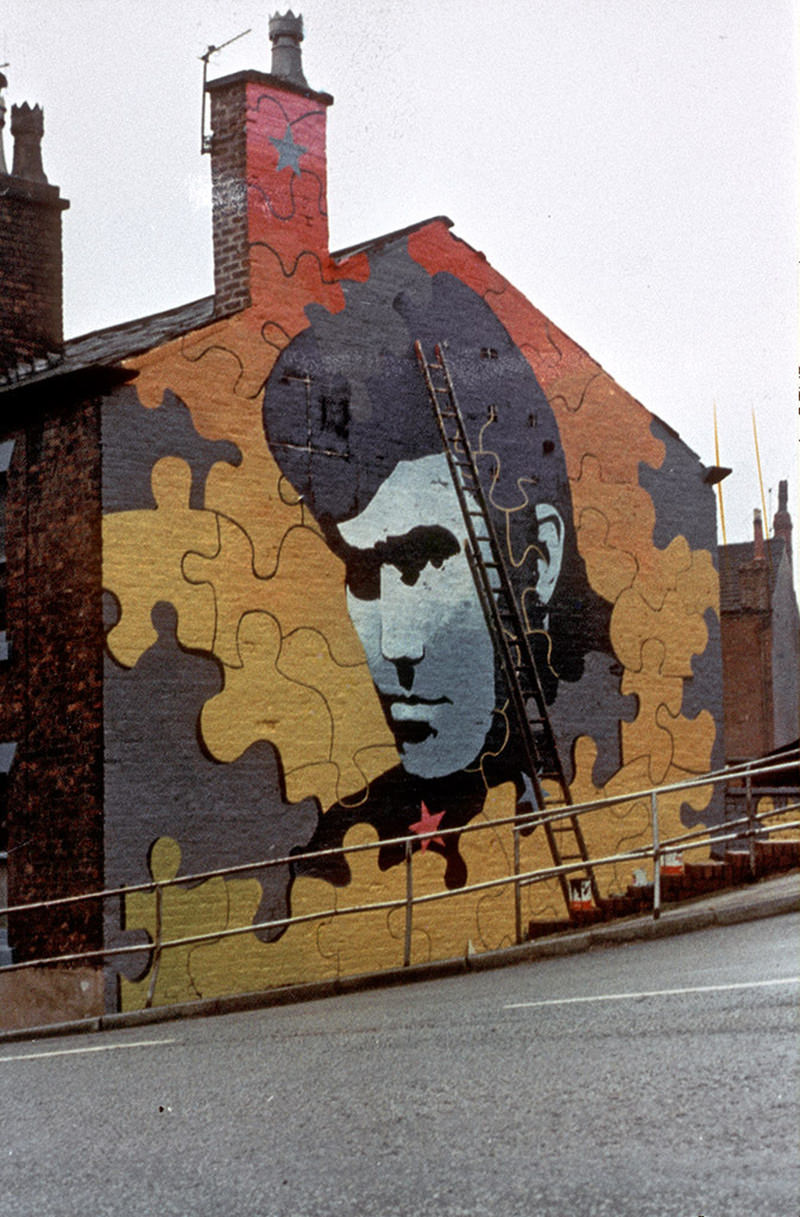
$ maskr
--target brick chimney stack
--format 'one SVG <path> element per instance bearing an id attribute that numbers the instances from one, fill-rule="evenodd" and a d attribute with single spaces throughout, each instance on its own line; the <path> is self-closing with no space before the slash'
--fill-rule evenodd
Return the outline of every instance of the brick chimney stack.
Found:
<path id="1" fill-rule="evenodd" d="M 275 290 L 293 272 L 299 258 L 308 254 L 323 264 L 329 258 L 326 198 L 326 162 L 325 143 L 326 111 L 333 98 L 310 89 L 303 73 L 300 44 L 303 38 L 303 18 L 290 12 L 270 18 L 269 31 L 272 44 L 271 73 L 244 71 L 207 83 L 211 100 L 213 224 L 216 314 L 221 317 L 257 304 L 262 288 Z"/>
<path id="2" fill-rule="evenodd" d="M 35 367 L 40 360 L 49 361 L 61 354 L 63 340 L 61 212 L 70 204 L 60 197 L 59 188 L 49 184 L 42 165 L 41 144 L 44 127 L 42 109 L 25 104 L 11 107 L 11 131 L 14 141 L 13 163 L 10 175 L 0 147 L 0 375 L 13 376 Z M 4 119 L 5 104 L 0 106 L 0 120 Z"/>
<path id="3" fill-rule="evenodd" d="M 773 535 L 783 539 L 788 560 L 791 566 L 792 558 L 792 520 L 788 508 L 788 484 L 786 480 L 780 480 L 778 491 L 778 509 L 773 518 Z"/>

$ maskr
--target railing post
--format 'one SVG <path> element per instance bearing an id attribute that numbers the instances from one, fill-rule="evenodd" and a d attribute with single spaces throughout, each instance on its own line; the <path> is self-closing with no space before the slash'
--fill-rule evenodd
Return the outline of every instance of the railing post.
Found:
<path id="1" fill-rule="evenodd" d="M 518 946 L 523 942 L 522 931 L 521 886 L 519 877 L 520 871 L 520 830 L 516 822 L 513 827 L 513 854 L 514 876 L 514 906 L 515 928 L 515 940 Z"/>
<path id="2" fill-rule="evenodd" d="M 660 853 L 657 796 L 654 789 L 650 795 L 651 807 L 651 814 L 653 845 L 654 875 L 653 880 L 653 919 L 658 920 L 660 916 L 661 893 L 660 876 Z"/>
<path id="3" fill-rule="evenodd" d="M 753 813 L 753 803 L 752 780 L 749 767 L 746 774 L 746 809 L 748 842 L 749 864 L 749 869 L 750 877 L 754 878 L 756 873 L 755 856 L 755 827 Z"/>
<path id="4" fill-rule="evenodd" d="M 412 863 L 412 848 L 411 841 L 407 839 L 405 847 L 406 882 L 405 931 L 403 967 L 409 967 L 411 959 L 412 920 L 413 916 L 413 886 Z"/>
<path id="5" fill-rule="evenodd" d="M 161 957 L 162 919 L 162 896 L 163 890 L 161 882 L 156 882 L 155 887 L 155 935 L 153 957 L 147 996 L 145 1004 L 146 1010 L 152 1007 L 159 970 Z"/>

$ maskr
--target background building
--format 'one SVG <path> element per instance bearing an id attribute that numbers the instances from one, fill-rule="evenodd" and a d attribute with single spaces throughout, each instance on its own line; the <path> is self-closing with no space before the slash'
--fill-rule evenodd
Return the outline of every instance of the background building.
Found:
<path id="1" fill-rule="evenodd" d="M 760 511 L 754 511 L 754 541 L 727 545 L 720 548 L 721 608 L 726 755 L 729 761 L 757 757 L 796 741 L 799 735 L 800 623 L 792 575 L 791 518 L 788 510 L 786 481 L 781 481 L 772 537 L 765 540 Z"/>

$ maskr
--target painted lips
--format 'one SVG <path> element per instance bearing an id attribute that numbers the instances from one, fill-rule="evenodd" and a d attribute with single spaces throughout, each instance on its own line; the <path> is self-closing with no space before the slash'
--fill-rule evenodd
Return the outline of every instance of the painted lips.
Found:
<path id="1" fill-rule="evenodd" d="M 394 694 L 381 693 L 381 698 L 387 718 L 395 735 L 397 743 L 401 748 L 407 744 L 418 744 L 439 733 L 431 720 L 439 706 L 452 704 L 451 699 L 443 696 L 438 698 L 425 698 L 414 695 L 398 696 Z"/>

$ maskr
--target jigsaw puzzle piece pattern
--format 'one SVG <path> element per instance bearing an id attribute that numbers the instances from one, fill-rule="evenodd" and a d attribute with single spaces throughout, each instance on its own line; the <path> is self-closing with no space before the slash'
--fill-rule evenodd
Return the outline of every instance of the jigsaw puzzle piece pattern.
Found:
<path id="1" fill-rule="evenodd" d="M 215 323 L 132 361 L 138 372 L 137 391 L 144 408 L 157 412 L 169 393 L 179 396 L 189 410 L 196 432 L 206 440 L 224 440 L 240 449 L 241 460 L 212 463 L 205 482 L 205 512 L 179 518 L 178 509 L 188 505 L 170 485 L 170 498 L 153 512 L 109 515 L 106 522 L 107 585 L 120 602 L 120 620 L 109 635 L 109 648 L 118 660 L 130 664 L 156 639 L 148 618 L 155 602 L 165 599 L 179 609 L 179 639 L 183 646 L 216 655 L 227 678 L 222 705 L 251 703 L 237 730 L 216 715 L 216 703 L 207 714 L 212 755 L 240 755 L 250 739 L 271 739 L 269 723 L 264 721 L 262 679 L 271 700 L 278 686 L 289 705 L 282 721 L 324 727 L 322 755 L 316 742 L 304 751 L 300 741 L 289 752 L 289 768 L 301 776 L 290 783 L 329 803 L 391 765 L 396 752 L 368 677 L 362 650 L 345 608 L 342 566 L 327 549 L 295 493 L 282 476 L 266 444 L 261 416 L 261 390 L 278 353 L 307 321 L 304 306 L 315 298 L 333 312 L 345 302 L 333 263 L 326 268 L 300 250 L 291 266 L 266 244 L 255 253 L 252 307 L 236 317 Z M 271 673 L 265 671 L 266 626 L 256 630 L 258 646 L 250 636 L 248 672 L 258 674 L 249 691 L 233 671 L 245 664 L 238 645 L 240 623 L 252 612 L 273 614 L 281 639 L 300 629 L 318 630 L 336 663 L 309 681 L 308 664 L 301 664 L 296 681 L 284 679 L 275 667 L 281 646 L 272 646 Z M 325 698 L 344 709 L 350 689 L 349 714 L 333 729 Z M 366 258 L 354 258 L 347 271 L 355 279 L 369 277 Z M 360 761 L 341 751 L 348 740 L 357 745 Z M 257 306 L 260 298 L 269 299 L 269 317 Z M 200 521 L 212 531 L 208 533 L 190 526 Z M 176 579 L 175 560 L 182 564 Z"/>
<path id="2" fill-rule="evenodd" d="M 703 652 L 708 640 L 708 629 L 703 615 L 684 612 L 680 595 L 675 591 L 667 593 L 661 608 L 654 611 L 635 589 L 629 589 L 621 595 L 615 606 L 611 624 L 611 637 L 616 653 L 629 671 L 640 671 L 643 665 L 642 649 L 648 638 L 656 639 L 663 648 L 662 669 L 665 678 L 688 678 L 692 676 L 692 658 Z"/>
<path id="3" fill-rule="evenodd" d="M 405 943 L 406 870 L 403 865 L 381 871 L 377 848 L 350 855 L 351 883 L 339 889 L 320 879 L 300 876 L 292 889 L 292 914 L 300 919 L 273 942 L 263 942 L 249 932 L 164 951 L 154 991 L 154 1004 L 218 996 L 233 991 L 276 987 L 293 982 L 332 979 L 362 971 L 375 971 L 402 966 Z M 414 963 L 495 949 L 512 942 L 514 934 L 513 884 L 509 882 L 487 891 L 459 893 L 414 907 L 410 959 Z M 251 925 L 261 892 L 256 880 L 213 879 L 188 890 L 178 887 L 165 889 L 162 910 L 162 941 L 193 933 L 217 933 Z M 513 844 L 510 826 L 498 829 L 487 824 L 486 830 L 467 834 L 463 839 L 470 880 L 503 878 L 509 873 Z M 411 864 L 414 896 L 430 895 L 444 891 L 444 859 L 433 851 L 415 851 Z M 512 784 L 490 791 L 484 809 L 473 822 L 479 824 L 510 811 L 516 799 Z M 147 892 L 130 905 L 130 914 L 154 935 L 155 897 Z M 123 1009 L 144 1005 L 151 982 L 149 973 L 140 982 L 123 984 Z M 377 832 L 365 823 L 348 830 L 345 846 L 378 845 Z M 542 914 L 544 885 L 526 891 L 526 915 Z M 398 908 L 369 910 L 368 905 L 397 901 Z M 156 868 L 160 879 L 171 878 L 178 868 L 175 862 L 168 871 Z M 524 866 L 531 863 L 530 838 L 526 838 Z"/>
<path id="4" fill-rule="evenodd" d="M 196 337 L 193 346 L 187 338 L 185 348 L 175 343 L 157 359 L 151 353 L 136 382 L 140 398 L 154 410 L 169 384 L 186 404 L 198 433 L 210 440 L 234 442 L 242 456 L 237 464 L 216 461 L 205 480 L 204 507 L 234 521 L 248 534 L 254 546 L 254 567 L 263 577 L 273 572 L 282 538 L 288 528 L 303 521 L 303 510 L 297 500 L 280 493 L 281 474 L 266 444 L 261 416 L 260 393 L 257 401 L 236 392 L 241 375 L 241 362 L 234 349 L 202 344 Z M 258 340 L 259 367 L 257 377 L 260 385 L 270 370 L 278 351 Z M 227 341 L 235 341 L 235 335 L 226 332 Z"/>
<path id="5" fill-rule="evenodd" d="M 284 642 L 278 620 L 266 612 L 250 612 L 241 618 L 237 638 L 238 667 L 226 667 L 224 690 L 206 702 L 200 717 L 203 738 L 212 755 L 223 763 L 237 758 L 257 739 L 269 740 L 280 752 L 289 802 L 296 803 L 307 797 L 317 797 L 324 808 L 359 789 L 397 756 L 365 664 L 344 668 L 334 662 L 322 636 L 314 631 L 299 630 Z M 354 759 L 357 750 L 367 764 L 366 772 Z"/>
<path id="6" fill-rule="evenodd" d="M 126 898 L 126 924 L 131 928 L 145 928 L 153 942 L 164 942 L 204 933 L 216 933 L 224 929 L 228 922 L 228 898 L 225 880 L 218 878 L 191 889 L 179 885 L 162 887 L 162 903 L 159 934 L 155 892 L 130 893 Z M 152 1004 L 157 1006 L 187 1000 L 192 994 L 189 966 L 191 946 L 178 946 L 166 949 L 161 954 L 153 987 Z M 152 879 L 163 884 L 176 877 L 180 868 L 181 852 L 178 843 L 170 838 L 160 838 L 153 844 L 149 861 Z M 155 959 L 144 979 L 138 981 L 120 980 L 122 1009 L 141 1008 L 146 1004 L 152 983 L 152 970 L 156 965 Z M 255 902 L 256 908 L 262 891 L 256 882 Z"/>
<path id="7" fill-rule="evenodd" d="M 362 905 L 404 898 L 405 880 L 402 866 L 386 875 L 378 869 L 376 850 L 351 855 L 352 882 L 344 888 L 336 888 L 323 880 L 304 876 L 296 879 L 292 892 L 292 914 L 299 920 L 273 942 L 263 942 L 248 932 L 192 948 L 188 966 L 189 984 L 194 995 L 207 998 L 231 993 L 233 977 L 238 991 L 274 988 L 291 983 L 329 980 L 365 969 L 377 971 L 402 965 L 402 945 L 389 933 L 387 909 L 363 910 Z M 230 928 L 246 927 L 252 922 L 253 904 L 234 892 L 231 901 Z M 377 834 L 369 825 L 355 825 L 344 838 L 347 846 L 377 843 Z M 227 880 L 229 888 L 235 888 L 240 881 Z M 341 913 L 348 908 L 357 908 L 355 914 Z"/>
<path id="8" fill-rule="evenodd" d="M 564 363 L 578 355 L 587 358 L 584 353 L 528 302 L 522 294 L 493 269 L 482 254 L 465 258 L 463 243 L 455 239 L 445 223 L 434 220 L 408 236 L 408 254 L 431 275 L 447 271 L 466 283 L 489 303 L 518 346 L 526 353 L 545 392 L 560 373 Z"/>
<path id="9" fill-rule="evenodd" d="M 246 932 L 217 937 L 205 943 L 169 948 L 163 952 L 153 991 L 153 1006 L 289 984 L 299 980 L 310 981 L 326 979 L 331 975 L 330 963 L 318 948 L 319 922 L 311 921 L 295 925 L 274 942 L 263 942 L 246 928 L 252 925 L 261 896 L 261 885 L 257 880 L 217 877 L 189 889 L 179 885 L 162 890 L 161 940 L 165 942 L 191 935 L 223 935 L 225 931 L 242 929 Z M 155 894 L 139 893 L 127 897 L 130 918 L 142 924 L 155 936 Z M 121 1008 L 125 1011 L 144 1007 L 152 981 L 152 970 L 138 982 L 121 982 Z M 330 907 L 329 885 L 311 881 L 326 891 L 314 890 L 313 898 L 316 911 Z M 158 873 L 161 880 L 173 877 L 177 869 Z"/>
<path id="10" fill-rule="evenodd" d="M 205 703 L 201 716 L 203 738 L 217 760 L 224 763 L 236 759 L 256 739 L 270 740 L 279 749 L 285 769 L 296 768 L 306 760 L 328 761 L 332 726 L 324 698 L 315 690 L 299 685 L 282 674 L 277 665 L 282 643 L 280 627 L 276 618 L 266 612 L 250 612 L 240 621 L 237 642 L 241 665 L 225 670 L 225 688 Z M 308 741 L 314 741 L 316 755 L 308 756 Z"/>
<path id="11" fill-rule="evenodd" d="M 183 578 L 182 563 L 188 545 L 209 557 L 218 549 L 219 539 L 216 514 L 190 509 L 192 471 L 186 462 L 176 457 L 163 457 L 153 466 L 151 483 L 156 509 L 110 513 L 103 519 L 103 586 L 115 596 L 121 607 L 121 618 L 106 637 L 110 653 L 122 666 L 131 667 L 158 638 L 151 621 L 152 608 L 160 601 L 172 602 L 178 612 L 178 639 L 188 649 L 211 650 L 215 628 L 214 594 L 208 588 L 191 585 Z"/>
<path id="12" fill-rule="evenodd" d="M 327 636 L 314 629 L 297 629 L 285 639 L 280 658 L 280 668 L 290 679 L 314 689 L 323 696 L 330 715 L 332 732 L 329 758 L 336 770 L 336 785 L 317 794 L 323 808 L 351 796 L 398 761 L 394 738 L 383 716 L 375 689 L 365 662 L 344 666 L 333 657 Z M 301 789 L 308 783 L 310 776 L 292 772 L 287 768 L 286 780 Z"/>
<path id="13" fill-rule="evenodd" d="M 622 693 L 633 693 L 638 697 L 639 711 L 633 722 L 622 724 L 623 754 L 626 758 L 649 756 L 649 786 L 663 783 L 673 760 L 673 737 L 669 730 L 659 725 L 657 719 L 660 709 L 665 706 L 672 715 L 679 715 L 682 699 L 683 683 L 681 678 L 665 676 L 662 669 L 666 650 L 660 639 L 648 638 L 641 647 L 641 667 L 637 670 L 627 669 L 623 677 Z"/>
<path id="14" fill-rule="evenodd" d="M 442 899 L 433 899 L 413 906 L 411 963 L 419 963 L 483 952 L 507 944 L 514 935 L 513 886 L 509 883 L 483 891 L 456 891 Z M 459 849 L 467 869 L 467 884 L 504 878 L 511 872 L 512 847 L 510 831 L 489 825 L 488 821 L 502 813 L 497 809 L 514 807 L 514 790 L 511 783 L 488 791 L 483 808 L 469 823 L 460 838 Z M 445 859 L 433 850 L 418 850 L 412 856 L 412 884 L 415 899 L 434 896 L 445 891 Z M 404 943 L 406 916 L 405 909 L 397 909 L 390 916 L 390 927 L 397 941 Z"/>
<path id="15" fill-rule="evenodd" d="M 142 533 L 142 541 L 167 569 L 140 590 L 121 583 L 119 651 L 133 657 L 144 636 L 143 605 L 155 595 L 178 606 L 181 643 L 216 653 L 224 664 L 225 688 L 202 711 L 203 736 L 218 759 L 235 758 L 255 738 L 275 742 L 284 764 L 290 800 L 314 793 L 326 806 L 361 785 L 392 762 L 386 727 L 374 696 L 362 705 L 364 668 L 348 650 L 340 571 L 335 571 L 342 619 L 319 621 L 314 604 L 290 602 L 302 561 L 289 574 L 295 531 L 313 548 L 313 523 L 281 479 L 262 434 L 260 392 L 279 352 L 306 323 L 309 298 L 334 313 L 345 300 L 330 268 L 266 235 L 256 251 L 253 308 L 138 361 L 140 397 L 156 409 L 170 387 L 186 402 L 199 435 L 234 442 L 242 454 L 239 465 L 218 461 L 207 474 L 204 513 L 214 524 L 213 537 L 186 535 L 181 552 L 163 548 L 153 531 Z M 520 346 L 528 352 L 557 414 L 573 486 L 582 549 L 593 583 L 615 605 L 612 628 L 635 678 L 626 690 L 639 698 L 639 712 L 624 743 L 625 763 L 602 793 L 621 783 L 649 784 L 652 768 L 670 775 L 702 754 L 708 724 L 681 719 L 675 692 L 705 641 L 694 621 L 712 601 L 709 574 L 681 542 L 663 552 L 654 549 L 652 501 L 638 484 L 639 461 L 658 468 L 665 448 L 649 431 L 649 416 L 550 324 L 520 305 L 521 298 L 478 259 L 468 259 L 477 286 Z M 233 968 L 237 987 L 255 987 L 397 963 L 399 916 L 383 912 L 291 927 L 276 943 L 264 943 L 249 934 L 194 948 L 186 959 L 177 951 L 171 993 L 183 985 L 194 995 L 230 991 Z M 451 901 L 435 901 L 417 910 L 412 945 L 416 956 L 443 956 L 470 944 L 479 950 L 507 941 L 513 921 L 513 887 L 507 884 L 480 894 L 464 893 L 451 900 L 456 915 L 441 916 Z M 403 867 L 380 873 L 376 854 L 361 854 L 351 884 L 341 891 L 304 876 L 292 888 L 293 911 L 326 909 L 333 899 L 351 905 L 406 888 Z M 188 916 L 217 928 L 253 916 L 255 891 L 223 880 L 226 902 L 213 885 L 180 892 L 189 902 L 170 912 L 177 926 Z M 514 841 L 510 829 L 481 846 L 482 832 L 463 839 L 471 881 L 507 873 Z M 438 892 L 443 887 L 443 861 L 430 850 L 414 855 L 414 888 Z M 435 270 L 443 270 L 442 249 L 457 248 L 440 224 L 408 238 L 419 261 L 436 245 Z M 532 917 L 562 906 L 556 885 L 525 888 L 526 908 Z M 619 840 L 637 840 L 643 832 L 640 809 L 631 807 L 606 821 Z M 587 737 L 577 747 L 576 787 L 590 783 L 597 753 Z M 541 832 L 523 839 L 524 865 L 549 863 Z M 282 612 L 261 595 L 267 582 L 277 591 L 285 574 L 288 593 Z M 511 541 L 515 512 L 527 508 L 530 488 L 522 479 L 519 506 L 503 508 Z M 208 908 L 191 909 L 190 897 L 208 896 Z M 264 220 L 279 204 L 265 199 Z M 522 551 L 513 560 L 527 562 L 536 554 Z M 514 794 L 496 794 L 499 807 Z M 464 279 L 464 263 L 452 269 Z M 284 203 L 295 205 L 291 188 Z"/>
<path id="16" fill-rule="evenodd" d="M 706 550 L 692 551 L 684 537 L 675 537 L 665 549 L 658 549 L 652 541 L 656 519 L 652 498 L 640 484 L 640 465 L 658 471 L 666 456 L 665 443 L 652 433 L 653 417 L 618 386 L 588 355 L 522 299 L 481 257 L 464 257 L 464 248 L 441 223 L 430 223 L 409 238 L 409 254 L 432 274 L 445 269 L 463 279 L 487 301 L 528 358 L 556 416 L 570 475 L 579 545 L 592 586 L 613 605 L 612 638 L 618 658 L 637 675 L 636 693 L 643 698 L 629 742 L 638 751 L 648 734 L 652 736 L 653 770 L 660 772 L 679 772 L 681 757 L 710 765 L 713 743 L 707 715 L 688 720 L 674 715 L 674 677 L 691 678 L 693 656 L 703 653 L 708 637 L 704 616 L 709 609 L 718 611 L 718 591 L 710 555 Z M 661 667 L 643 664 L 642 647 L 649 638 L 664 646 Z M 621 773 L 639 760 L 626 752 Z"/>
<path id="17" fill-rule="evenodd" d="M 673 714 L 668 705 L 663 703 L 656 709 L 656 721 L 659 727 L 669 732 L 672 740 L 672 765 L 686 773 L 701 774 L 708 771 L 708 759 L 716 737 L 716 727 L 713 717 L 707 709 L 702 711 L 692 720 L 680 714 Z"/>
<path id="18" fill-rule="evenodd" d="M 585 562 L 590 583 L 598 593 L 611 603 L 615 603 L 624 590 L 631 586 L 637 574 L 637 561 L 632 554 L 613 545 L 609 540 L 610 523 L 606 514 L 597 507 L 584 507 L 576 517 L 578 545 Z"/>
<path id="19" fill-rule="evenodd" d="M 210 558 L 191 553 L 186 555 L 183 566 L 185 576 L 190 583 L 209 584 L 213 589 L 216 605 L 216 632 L 213 651 L 223 663 L 231 667 L 242 666 L 237 647 L 237 633 L 240 620 L 249 612 L 268 611 L 279 620 L 283 637 L 300 628 L 316 630 L 325 637 L 335 660 L 343 666 L 364 664 L 363 648 L 348 616 L 345 599 L 343 566 L 317 532 L 304 526 L 291 526 L 281 538 L 278 567 L 270 577 L 262 578 L 255 572 L 253 547 L 249 535 L 236 523 L 224 518 L 220 523 L 220 543 L 218 552 Z"/>

